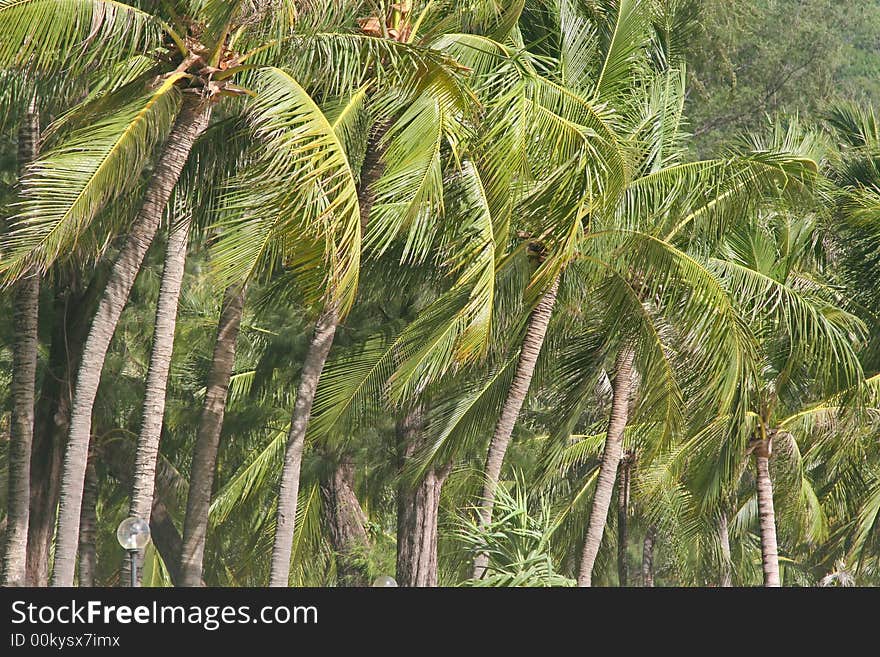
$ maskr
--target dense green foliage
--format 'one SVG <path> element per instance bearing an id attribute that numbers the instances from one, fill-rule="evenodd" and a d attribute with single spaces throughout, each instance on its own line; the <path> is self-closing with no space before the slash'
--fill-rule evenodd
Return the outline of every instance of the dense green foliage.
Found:
<path id="1" fill-rule="evenodd" d="M 871 105 L 880 102 L 880 3 L 821 0 L 545 0 L 389 3 L 334 0 L 320 13 L 304 2 L 172 2 L 172 27 L 135 8 L 122 33 L 110 23 L 80 35 L 91 0 L 52 0 L 44 10 L 74 30 L 40 28 L 47 50 L 25 38 L 33 28 L 0 0 L 0 84 L 0 178 L 0 509 L 6 509 L 13 421 L 14 289 L 28 274 L 41 274 L 37 403 L 59 371 L 50 360 L 73 332 L 66 319 L 90 322 L 106 281 L 186 99 L 199 94 L 217 104 L 210 125 L 195 143 L 113 334 L 92 413 L 90 461 L 97 471 L 95 584 L 118 584 L 123 560 L 114 529 L 128 513 L 168 237 L 174 224 L 191 227 L 159 446 L 155 494 L 180 539 L 225 290 L 247 284 L 213 485 L 202 578 L 208 585 L 263 586 L 269 582 L 282 473 L 317 319 L 332 313 L 339 321 L 307 421 L 290 565 L 290 585 L 360 585 L 400 568 L 401 502 L 419 482 L 440 479 L 436 582 L 452 586 L 570 586 L 576 584 L 616 405 L 626 407 L 613 501 L 591 578 L 596 585 L 748 586 L 762 584 L 762 525 L 754 458 L 768 444 L 783 585 L 880 585 L 880 294 L 880 125 Z M 537 304 L 559 288 L 506 455 L 489 524 L 477 517 L 489 444 L 528 347 Z M 31 96 L 42 114 L 42 154 L 20 178 L 15 147 Z M 154 540 L 144 555 L 143 585 L 171 585 L 180 555 Z M 187 29 L 203 40 L 217 39 L 215 70 L 191 68 L 175 35 Z M 52 76 L 84 39 L 95 44 L 73 67 L 70 81 Z M 634 374 L 623 400 L 617 392 L 619 364 L 629 352 Z M 488 553 L 489 569 L 473 579 L 473 559 Z"/>

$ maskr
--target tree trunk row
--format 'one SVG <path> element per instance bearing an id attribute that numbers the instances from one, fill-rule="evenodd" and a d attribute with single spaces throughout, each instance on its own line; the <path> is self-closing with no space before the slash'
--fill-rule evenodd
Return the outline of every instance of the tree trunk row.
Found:
<path id="1" fill-rule="evenodd" d="M 139 270 L 158 228 L 169 199 L 196 140 L 208 126 L 212 106 L 194 98 L 187 98 L 167 140 L 145 194 L 144 202 L 115 261 L 84 346 L 71 413 L 70 430 L 65 453 L 59 507 L 59 518 L 52 586 L 73 586 L 84 480 L 91 432 L 92 411 L 109 345 Z"/>

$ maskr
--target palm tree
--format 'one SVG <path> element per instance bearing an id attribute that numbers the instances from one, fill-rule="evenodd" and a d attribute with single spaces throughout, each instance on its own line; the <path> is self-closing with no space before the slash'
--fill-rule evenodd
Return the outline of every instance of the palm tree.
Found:
<path id="1" fill-rule="evenodd" d="M 21 280 L 15 287 L 13 303 L 13 325 L 16 338 L 11 388 L 13 399 L 13 411 L 11 425 L 11 447 L 9 461 L 9 505 L 3 566 L 3 582 L 5 586 L 22 586 L 26 580 L 27 546 L 30 512 L 30 464 L 33 439 L 38 340 L 38 321 L 40 278 L 36 273 Z M 21 170 L 36 158 L 40 139 L 40 118 L 34 94 L 19 126 L 18 160 Z"/>
<path id="2" fill-rule="evenodd" d="M 442 207 L 441 148 L 445 139 L 451 141 L 464 98 L 446 85 L 436 85 L 429 70 L 395 88 L 400 97 L 390 107 L 372 92 L 356 92 L 339 114 L 332 127 L 342 141 L 352 120 L 348 115 L 359 113 L 364 102 L 376 113 L 363 151 L 358 186 L 358 199 L 362 230 L 367 231 L 367 243 L 381 255 L 398 235 L 408 233 L 410 258 L 426 258 L 425 239 L 437 232 L 435 227 L 426 227 L 430 209 Z M 289 578 L 291 549 L 295 531 L 300 472 L 305 441 L 319 384 L 341 317 L 340 307 L 332 304 L 325 306 L 317 320 L 303 367 L 292 414 L 280 486 L 270 580 L 270 586 L 286 586 Z M 373 17 L 359 22 L 366 33 L 385 34 L 396 42 L 410 45 L 417 34 L 421 19 L 413 26 L 410 7 L 402 5 L 385 17 Z"/>
<path id="3" fill-rule="evenodd" d="M 196 442 L 193 452 L 181 553 L 182 586 L 197 586 L 202 585 L 204 549 L 215 469 L 230 381 L 233 370 L 237 341 L 245 298 L 245 288 L 227 288 L 222 304 L 213 354 Z"/>
<path id="4" fill-rule="evenodd" d="M 657 45 L 652 41 L 652 13 L 637 3 L 621 3 L 599 17 L 583 15 L 578 19 L 610 32 L 605 51 L 598 52 L 583 43 L 563 42 L 552 53 L 558 60 L 566 86 L 541 79 L 542 97 L 557 103 L 543 112 L 582 140 L 568 148 L 547 149 L 563 159 L 536 179 L 519 212 L 537 223 L 530 232 L 541 263 L 531 289 L 549 291 L 537 308 L 543 312 L 528 323 L 513 386 L 505 402 L 487 455 L 487 476 L 479 509 L 485 521 L 491 514 L 492 496 L 515 421 L 524 400 L 546 332 L 558 285 L 574 278 L 557 276 L 591 243 L 587 231 L 595 231 L 599 241 L 621 229 L 641 229 L 652 215 L 671 222 L 670 214 L 690 205 L 693 209 L 680 226 L 726 214 L 728 207 L 745 201 L 779 182 L 787 166 L 783 159 L 766 161 L 761 154 L 683 164 L 678 133 L 683 93 L 680 73 L 671 67 L 659 75 L 652 69 L 655 59 L 674 65 L 678 53 L 671 49 L 674 38 Z M 606 516 L 618 460 L 610 448 L 609 460 L 597 504 L 584 567 L 588 567 Z M 507 131 L 517 114 L 509 99 L 505 107 Z M 631 98 L 634 85 L 643 92 L 647 111 Z M 603 139 L 582 139 L 586 128 L 598 133 Z M 579 70 L 582 80 L 564 76 L 565 71 Z M 624 364 L 628 361 L 626 343 L 618 354 Z M 577 13 L 558 16 L 559 21 L 572 21 Z M 557 133 L 541 123 L 544 135 Z M 656 241 L 651 248 L 664 249 L 664 245 Z M 621 381 L 621 395 L 630 388 Z M 651 57 L 657 47 L 663 56 Z M 475 574 L 479 574 L 482 564 L 476 563 Z M 542 161 L 548 156 L 538 147 Z M 600 108 L 594 98 L 605 102 Z M 624 230 L 617 235 L 634 235 Z M 512 153 L 508 143 L 498 139 Z"/>
<path id="5" fill-rule="evenodd" d="M 725 243 L 725 257 L 711 260 L 711 265 L 741 304 L 760 349 L 757 363 L 742 394 L 742 411 L 733 415 L 723 415 L 698 431 L 696 441 L 722 439 L 722 465 L 712 465 L 706 455 L 693 462 L 709 498 L 720 496 L 720 482 L 729 481 L 741 473 L 744 456 L 751 455 L 755 461 L 754 487 L 760 524 L 761 552 L 765 586 L 781 586 L 776 515 L 780 496 L 793 497 L 796 505 L 815 498 L 810 482 L 802 473 L 798 436 L 802 442 L 819 422 L 827 422 L 846 410 L 846 403 L 810 402 L 810 391 L 840 394 L 847 389 L 864 385 L 861 365 L 854 351 L 865 326 L 845 309 L 845 301 L 822 280 L 821 260 L 817 262 L 814 247 L 819 223 L 811 216 L 795 218 L 784 212 L 766 214 L 739 225 Z M 774 491 L 772 463 L 781 468 L 794 468 L 795 476 L 790 488 Z M 784 456 L 775 458 L 781 446 Z M 720 476 L 710 472 L 720 467 Z M 711 451 L 719 450 L 717 441 Z"/>
<path id="6" fill-rule="evenodd" d="M 112 198 L 131 188 L 155 144 L 165 144 L 144 196 L 144 202 L 116 262 L 85 346 L 73 406 L 61 496 L 62 513 L 56 557 L 58 584 L 72 584 L 78 519 L 93 404 L 106 351 L 129 292 L 192 147 L 209 122 L 215 103 L 245 93 L 231 81 L 237 76 L 259 82 L 274 74 L 260 74 L 259 63 L 273 58 L 295 63 L 309 73 L 309 59 L 332 51 L 344 72 L 355 69 L 344 62 L 401 60 L 400 52 L 385 45 L 385 40 L 345 35 L 314 35 L 290 31 L 291 11 L 263 13 L 246 2 L 197 5 L 189 18 L 157 16 L 132 6 L 95 2 L 8 2 L 0 7 L 0 23 L 7 35 L 2 44 L 3 63 L 49 69 L 71 55 L 82 39 L 97 36 L 82 63 L 105 64 L 110 53 L 131 68 L 125 57 L 134 52 L 138 74 L 131 83 L 86 101 L 74 117 L 101 110 L 103 119 L 73 131 L 33 167 L 25 182 L 25 196 L 29 199 L 10 238 L 11 256 L 4 265 L 8 277 L 15 278 L 36 267 L 47 267 Z M 151 496 L 150 457 L 156 449 L 149 441 L 143 445 L 137 500 L 138 507 Z M 75 146 L 89 143 L 89 165 L 72 170 L 71 165 Z M 345 256 L 342 295 L 352 294 L 351 255 Z M 64 189 L 66 203 L 57 204 L 59 183 L 71 181 Z M 161 397 L 161 372 L 154 369 L 156 398 Z M 145 57 L 153 48 L 165 48 L 170 56 Z M 51 53 L 39 49 L 44 42 L 58 46 Z M 196 34 L 187 42 L 187 30 L 198 28 Z M 52 199 L 52 211 L 47 212 L 48 198 Z M 63 170 L 73 179 L 58 176 Z M 305 93 L 295 84 L 294 93 Z"/>

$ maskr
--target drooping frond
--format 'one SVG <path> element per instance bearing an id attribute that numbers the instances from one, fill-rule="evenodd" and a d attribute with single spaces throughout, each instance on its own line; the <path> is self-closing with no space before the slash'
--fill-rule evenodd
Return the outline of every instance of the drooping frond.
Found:
<path id="1" fill-rule="evenodd" d="M 98 65 L 119 57 L 142 53 L 161 44 L 162 23 L 150 14 L 121 2 L 110 0 L 0 0 L 0 67 L 32 68 L 43 71 L 54 71 L 86 68 L 90 65 Z"/>
<path id="2" fill-rule="evenodd" d="M 262 449 L 255 450 L 218 492 L 211 502 L 209 515 L 211 523 L 215 525 L 222 524 L 236 508 L 247 503 L 251 498 L 265 483 L 268 477 L 274 477 L 283 459 L 289 427 L 284 427 L 271 434 Z"/>
<path id="3" fill-rule="evenodd" d="M 129 101 L 127 89 L 123 89 L 116 100 L 90 124 L 79 126 L 27 169 L 22 184 L 23 201 L 13 229 L 4 240 L 3 273 L 14 279 L 32 266 L 45 270 L 71 247 L 75 247 L 77 240 L 105 204 L 132 189 L 155 148 L 170 131 L 179 107 L 179 94 L 174 85 L 178 76 L 170 76 L 155 87 Z"/>
<path id="4" fill-rule="evenodd" d="M 864 325 L 858 318 L 834 306 L 827 301 L 805 289 L 798 289 L 786 282 L 780 282 L 740 262 L 711 258 L 707 266 L 726 282 L 731 292 L 744 307 L 747 320 L 754 320 L 766 312 L 775 318 L 779 337 L 785 337 L 790 343 L 790 357 L 810 368 L 815 375 L 840 388 L 855 384 L 862 376 L 862 369 L 855 352 L 855 343 L 864 332 Z"/>
<path id="5" fill-rule="evenodd" d="M 610 96 L 620 91 L 623 86 L 630 84 L 633 79 L 633 74 L 643 62 L 642 52 L 649 40 L 649 13 L 644 9 L 647 4 L 644 0 L 612 0 L 611 5 L 611 24 L 606 35 L 607 43 L 604 49 L 603 62 L 594 87 L 594 93 L 600 97 Z"/>
<path id="6" fill-rule="evenodd" d="M 255 72 L 255 97 L 247 111 L 254 134 L 261 143 L 261 156 L 233 182 L 226 203 L 226 209 L 234 218 L 222 221 L 223 231 L 215 247 L 215 265 L 225 284 L 250 278 L 274 256 L 284 260 L 301 258 L 302 241 L 317 240 L 325 242 L 324 257 L 327 274 L 326 288 L 329 302 L 338 304 L 343 316 L 352 304 L 359 276 L 361 241 L 361 226 L 356 184 L 341 140 L 324 114 L 298 82 L 283 70 L 271 67 Z"/>

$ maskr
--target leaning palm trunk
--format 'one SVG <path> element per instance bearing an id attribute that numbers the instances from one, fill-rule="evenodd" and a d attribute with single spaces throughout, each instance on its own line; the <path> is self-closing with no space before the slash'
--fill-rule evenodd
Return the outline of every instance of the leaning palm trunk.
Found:
<path id="1" fill-rule="evenodd" d="M 208 376 L 204 403 L 192 460 L 181 554 L 181 586 L 202 586 L 203 561 L 212 490 L 229 386 L 234 364 L 237 343 L 245 296 L 244 287 L 237 286 L 226 289 L 220 316 L 210 372 Z"/>
<path id="2" fill-rule="evenodd" d="M 165 408 L 168 377 L 173 350 L 178 305 L 185 265 L 191 219 L 188 214 L 178 225 L 170 227 L 157 306 L 154 332 L 146 384 L 141 427 L 137 443 L 130 508 L 131 517 L 149 518 L 153 502 L 156 468 Z"/>
<path id="3" fill-rule="evenodd" d="M 97 562 L 96 544 L 97 530 L 96 506 L 98 495 L 98 481 L 95 463 L 95 456 L 94 449 L 90 449 L 87 465 L 80 523 L 78 583 L 80 587 L 93 587 Z"/>
<path id="4" fill-rule="evenodd" d="M 299 482 L 305 435 L 318 382 L 331 347 L 339 319 L 337 307 L 330 305 L 318 318 L 304 363 L 291 420 L 279 493 L 276 529 L 270 571 L 270 586 L 281 587 L 288 585 L 293 537 L 295 530 L 295 520 L 298 500 Z M 369 138 L 361 170 L 358 190 L 361 230 L 365 232 L 376 196 L 372 186 L 380 177 L 384 167 L 382 160 L 383 149 L 382 140 L 389 127 L 386 122 L 376 127 Z"/>
<path id="5" fill-rule="evenodd" d="M 491 522 L 496 490 L 506 452 L 514 427 L 530 386 L 538 356 L 541 350 L 557 296 L 559 281 L 558 275 L 531 314 L 523 341 L 512 383 L 505 400 L 489 446 L 485 467 L 483 491 L 479 503 L 480 525 L 485 526 Z M 477 579 L 481 578 L 488 564 L 488 553 L 479 553 L 474 561 L 473 577 Z"/>
<path id="6" fill-rule="evenodd" d="M 757 478 L 757 494 L 761 536 L 762 562 L 765 587 L 780 587 L 780 578 L 772 482 L 769 469 L 769 459 L 772 447 L 771 440 L 762 440 L 755 444 L 754 454 L 756 462 Z"/>
<path id="7" fill-rule="evenodd" d="M 628 537 L 628 512 L 630 493 L 630 485 L 632 458 L 632 454 L 626 454 L 621 461 L 618 474 L 619 478 L 618 495 L 618 537 L 617 554 L 618 576 L 619 586 L 624 587 L 628 586 L 628 561 L 627 557 Z"/>
<path id="8" fill-rule="evenodd" d="M 27 544 L 30 510 L 30 463 L 33 438 L 38 337 L 37 333 L 40 280 L 38 274 L 30 274 L 15 286 L 13 304 L 13 321 L 14 333 L 13 366 L 11 389 L 13 402 L 9 456 L 8 507 L 6 541 L 3 563 L 3 586 L 23 586 L 26 580 Z M 22 169 L 36 157 L 39 140 L 39 118 L 32 100 L 19 131 L 19 162 Z"/>
<path id="9" fill-rule="evenodd" d="M 97 302 L 95 291 L 99 286 L 94 279 L 86 292 L 79 289 L 79 278 L 71 272 L 64 272 L 56 264 L 51 343 L 46 371 L 43 378 L 37 403 L 31 459 L 30 521 L 28 530 L 27 585 L 34 587 L 47 587 L 49 582 L 49 558 L 54 535 L 59 494 L 64 443 L 69 428 L 72 393 L 80 356 L 88 328 L 89 311 Z"/>
<path id="10" fill-rule="evenodd" d="M 71 414 L 71 425 L 64 461 L 52 586 L 73 586 L 83 486 L 91 427 L 91 415 L 107 350 L 131 289 L 147 251 L 154 238 L 166 206 L 195 141 L 208 125 L 212 106 L 197 99 L 187 99 L 166 143 L 146 192 L 143 204 L 114 265 L 84 347 Z"/>
<path id="11" fill-rule="evenodd" d="M 312 339 L 304 362 L 289 429 L 278 502 L 276 529 L 270 569 L 270 586 L 279 587 L 288 585 L 290 562 L 295 525 L 300 475 L 305 436 L 318 383 L 333 341 L 338 323 L 338 313 L 334 304 L 330 306 L 317 320 Z"/>
<path id="12" fill-rule="evenodd" d="M 321 485 L 321 491 L 330 542 L 337 559 L 337 573 L 339 585 L 348 587 L 363 586 L 367 585 L 366 552 L 369 546 L 369 540 L 366 529 L 367 518 L 354 492 L 354 472 L 351 462 L 344 461 L 337 464 L 326 480 Z"/>
<path id="13" fill-rule="evenodd" d="M 591 587 L 592 573 L 604 532 L 621 454 L 622 440 L 628 419 L 629 406 L 633 383 L 633 374 L 632 369 L 634 353 L 631 348 L 625 347 L 619 352 L 616 363 L 616 372 L 613 389 L 611 414 L 592 508 L 587 531 L 578 578 L 578 586 Z"/>
<path id="14" fill-rule="evenodd" d="M 436 587 L 438 583 L 438 568 L 437 547 L 439 504 L 442 487 L 451 470 L 450 464 L 442 467 L 432 466 L 420 481 L 414 485 L 402 479 L 397 490 L 397 547 L 396 574 L 399 587 Z M 403 463 L 414 457 L 425 443 L 424 426 L 424 410 L 421 404 L 417 404 L 399 421 L 397 429 L 399 443 L 403 446 Z"/>

